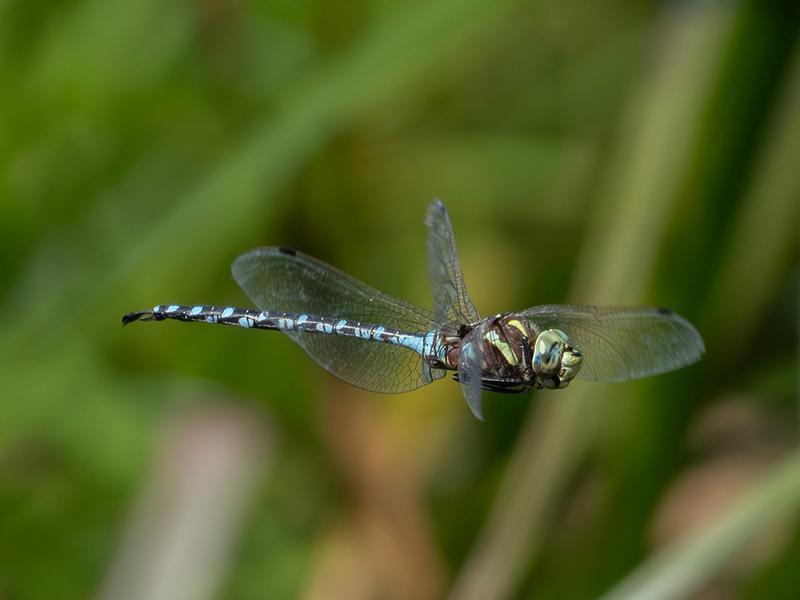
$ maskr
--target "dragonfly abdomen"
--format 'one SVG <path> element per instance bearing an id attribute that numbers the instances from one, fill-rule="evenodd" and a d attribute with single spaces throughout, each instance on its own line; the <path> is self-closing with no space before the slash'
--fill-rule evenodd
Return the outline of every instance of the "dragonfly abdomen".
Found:
<path id="1" fill-rule="evenodd" d="M 139 320 L 147 321 L 152 320 L 160 321 L 170 319 L 193 322 L 203 322 L 236 326 L 247 328 L 254 327 L 268 329 L 279 329 L 277 323 L 272 319 L 265 319 L 260 311 L 236 307 L 208 305 L 172 305 L 158 305 L 149 310 L 126 314 L 122 319 L 123 325 Z"/>
<path id="2" fill-rule="evenodd" d="M 130 313 L 122 317 L 123 325 L 139 320 L 143 321 L 172 319 L 191 322 L 204 322 L 249 328 L 347 336 L 382 343 L 387 343 L 406 347 L 423 356 L 431 356 L 434 352 L 438 334 L 436 330 L 423 333 L 408 333 L 379 325 L 344 319 L 317 316 L 300 313 L 275 312 L 227 306 L 199 305 L 173 305 L 158 305 L 149 310 Z"/>
<path id="3" fill-rule="evenodd" d="M 205 322 L 215 324 L 221 324 L 245 327 L 253 327 L 258 320 L 259 311 L 250 309 L 226 306 L 204 305 L 184 305 L 173 304 L 169 305 L 158 305 L 149 310 L 140 311 L 127 314 L 122 317 L 123 326 L 138 320 L 144 321 L 172 319 L 193 322 Z M 260 327 L 271 329 L 278 328 L 270 323 L 262 323 Z"/>

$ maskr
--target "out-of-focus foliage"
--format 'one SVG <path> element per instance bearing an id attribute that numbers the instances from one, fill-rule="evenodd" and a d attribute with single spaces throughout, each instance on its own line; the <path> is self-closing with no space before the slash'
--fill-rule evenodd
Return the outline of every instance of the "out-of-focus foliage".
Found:
<path id="1" fill-rule="evenodd" d="M 793 2 L 692 2 L 674 3 L 439 0 L 435 2 L 235 0 L 8 0 L 0 3 L 0 397 L 0 594 L 10 598 L 144 597 L 147 590 L 185 598 L 197 593 L 236 598 L 442 597 L 590 598 L 599 596 L 685 533 L 701 535 L 719 514 L 764 527 L 760 538 L 739 535 L 733 558 L 700 547 L 697 574 L 657 561 L 629 581 L 667 581 L 666 593 L 702 589 L 719 597 L 796 598 L 800 590 L 798 553 L 797 486 L 772 484 L 767 500 L 735 506 L 781 458 L 797 450 L 800 155 L 800 16 Z M 403 396 L 376 396 L 337 383 L 280 334 L 177 324 L 118 326 L 121 314 L 165 302 L 248 304 L 228 274 L 237 253 L 262 243 L 296 246 L 392 294 L 429 306 L 422 217 L 434 196 L 448 203 L 468 287 L 483 314 L 552 302 L 665 304 L 698 324 L 708 351 L 702 363 L 681 372 L 615 387 L 576 382 L 569 391 L 485 398 L 487 423 L 474 422 L 455 384 L 445 381 Z"/>

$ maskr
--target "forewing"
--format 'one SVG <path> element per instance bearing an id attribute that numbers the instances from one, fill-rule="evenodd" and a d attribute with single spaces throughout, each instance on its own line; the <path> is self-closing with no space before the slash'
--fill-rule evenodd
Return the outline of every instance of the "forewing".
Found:
<path id="1" fill-rule="evenodd" d="M 590 380 L 606 382 L 618 382 L 672 371 L 697 362 L 705 351 L 702 338 L 692 324 L 677 314 L 665 309 L 647 308 L 607 308 L 591 306 L 545 305 L 531 308 L 521 314 L 539 329 L 555 328 L 564 331 L 577 345 L 583 356 L 583 364 L 577 377 Z"/>
<path id="2" fill-rule="evenodd" d="M 408 333 L 424 333 L 437 327 L 432 313 L 381 292 L 323 262 L 296 251 L 273 247 L 252 249 L 239 256 L 232 265 L 232 276 L 256 305 L 263 310 L 308 314 L 374 324 Z M 347 382 L 368 390 L 380 392 L 399 392 L 412 390 L 444 375 L 443 371 L 429 369 L 416 352 L 407 348 L 358 338 L 307 332 L 284 331 L 325 369 Z"/>
<path id="3" fill-rule="evenodd" d="M 436 322 L 443 324 L 471 324 L 479 321 L 480 317 L 471 300 L 465 286 L 456 248 L 454 236 L 448 213 L 443 203 L 436 199 L 429 207 L 425 222 L 428 227 L 427 247 L 429 276 L 433 293 Z"/>

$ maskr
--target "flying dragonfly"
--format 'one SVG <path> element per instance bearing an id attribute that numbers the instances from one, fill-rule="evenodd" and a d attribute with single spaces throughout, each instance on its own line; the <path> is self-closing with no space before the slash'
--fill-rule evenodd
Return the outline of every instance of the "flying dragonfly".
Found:
<path id="1" fill-rule="evenodd" d="M 689 321 L 665 308 L 616 308 L 585 305 L 544 305 L 482 318 L 473 305 L 463 279 L 449 215 L 442 201 L 434 200 L 426 214 L 428 270 L 433 292 L 433 312 L 383 293 L 329 265 L 295 250 L 278 247 L 255 248 L 240 255 L 232 264 L 232 276 L 258 308 L 253 309 L 228 306 L 164 304 L 122 316 L 123 325 L 139 320 L 176 320 L 230 325 L 248 329 L 281 330 L 330 373 L 350 384 L 373 392 L 396 393 L 414 390 L 453 372 L 474 415 L 483 421 L 482 390 L 516 394 L 532 388 L 562 389 L 576 378 L 600 382 L 619 382 L 672 371 L 697 362 L 705 351 L 702 338 Z"/>

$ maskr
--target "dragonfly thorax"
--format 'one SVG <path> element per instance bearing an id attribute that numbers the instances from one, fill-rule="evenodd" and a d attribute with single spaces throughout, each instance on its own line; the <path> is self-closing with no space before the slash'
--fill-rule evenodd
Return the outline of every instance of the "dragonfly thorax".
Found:
<path id="1" fill-rule="evenodd" d="M 572 340 L 562 331 L 555 329 L 541 329 L 514 314 L 510 313 L 489 318 L 469 329 L 462 339 L 449 338 L 447 359 L 443 367 L 453 369 L 459 361 L 457 356 L 463 352 L 475 353 L 475 343 L 480 346 L 479 356 L 481 388 L 497 391 L 520 391 L 532 387 L 556 389 L 566 387 L 579 371 L 582 363 L 582 355 Z"/>

